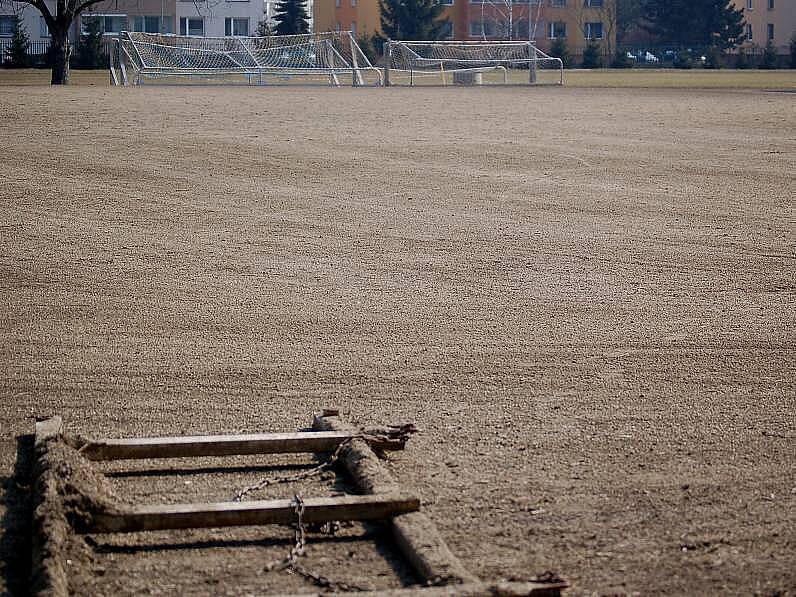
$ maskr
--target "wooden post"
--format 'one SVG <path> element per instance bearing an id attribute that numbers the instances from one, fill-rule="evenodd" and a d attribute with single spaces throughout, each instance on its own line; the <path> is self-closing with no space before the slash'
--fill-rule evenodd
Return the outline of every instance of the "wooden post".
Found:
<path id="1" fill-rule="evenodd" d="M 50 597 L 65 597 L 69 595 L 68 577 L 61 557 L 64 548 L 63 543 L 71 533 L 71 527 L 65 517 L 55 477 L 48 456 L 48 444 L 58 439 L 62 432 L 63 424 L 60 416 L 36 422 L 35 427 L 34 501 L 31 582 L 30 593 L 34 595 L 46 595 Z"/>
<path id="2" fill-rule="evenodd" d="M 79 532 L 92 533 L 154 531 L 158 530 L 262 525 L 269 524 L 289 524 L 297 520 L 295 500 L 282 499 L 245 502 L 229 502 L 202 504 L 149 505 L 95 513 Z M 396 493 L 389 495 L 347 495 L 332 497 L 303 499 L 302 521 L 306 523 L 323 523 L 333 521 L 346 521 L 379 520 L 418 510 L 420 506 L 419 498 L 402 493 Z"/>
<path id="3" fill-rule="evenodd" d="M 447 546 L 431 520 L 420 511 L 395 517 L 392 522 L 392 531 L 398 547 L 420 577 L 426 581 L 435 581 L 447 578 L 456 578 L 466 583 L 479 582 L 477 577 L 469 572 Z M 380 462 L 377 456 L 363 440 L 355 439 L 350 446 L 344 449 L 341 460 L 358 488 L 366 494 L 388 494 L 400 491 L 401 487 Z M 335 417 L 315 416 L 313 423 L 313 429 L 328 431 L 352 432 L 354 428 Z"/>

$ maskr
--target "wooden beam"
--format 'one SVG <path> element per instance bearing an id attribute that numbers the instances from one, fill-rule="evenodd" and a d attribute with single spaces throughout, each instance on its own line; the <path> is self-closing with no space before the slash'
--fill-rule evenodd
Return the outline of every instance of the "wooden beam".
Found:
<path id="1" fill-rule="evenodd" d="M 49 419 L 35 422 L 34 459 L 33 521 L 31 575 L 29 590 L 31 595 L 54 597 L 67 597 L 70 593 L 67 573 L 63 559 L 64 544 L 71 532 L 71 528 L 65 517 L 58 489 L 58 485 L 48 449 L 50 443 L 58 440 L 62 433 L 63 423 L 60 416 L 55 416 Z"/>
<path id="2" fill-rule="evenodd" d="M 478 578 L 467 570 L 447 546 L 431 520 L 420 511 L 395 517 L 392 521 L 392 531 L 398 547 L 423 581 L 435 582 L 444 579 L 458 579 L 465 583 L 479 582 Z M 357 439 L 343 452 L 341 460 L 357 487 L 366 494 L 394 493 L 401 490 L 401 486 L 394 479 L 365 441 Z M 315 416 L 313 423 L 313 428 L 320 431 L 352 432 L 353 427 L 334 416 Z"/>
<path id="3" fill-rule="evenodd" d="M 332 452 L 344 441 L 351 439 L 357 432 L 341 432 L 335 431 L 319 432 L 308 432 L 246 434 L 242 435 L 217 435 L 102 439 L 89 441 L 80 447 L 80 452 L 85 458 L 95 461 L 110 460 L 220 456 L 265 454 Z M 394 450 L 403 449 L 403 442 L 385 437 L 368 436 L 368 441 L 372 441 L 376 447 L 385 450 Z"/>
<path id="4" fill-rule="evenodd" d="M 139 506 L 115 511 L 94 513 L 84 527 L 76 530 L 83 533 L 133 532 L 178 529 L 279 524 L 288 524 L 297 521 L 294 501 L 287 499 L 261 501 Z M 420 504 L 417 497 L 397 493 L 390 495 L 347 495 L 343 496 L 305 499 L 302 520 L 306 523 L 364 520 L 382 520 L 396 515 L 419 510 Z"/>
<path id="5" fill-rule="evenodd" d="M 549 583 L 508 581 L 491 583 L 483 582 L 460 584 L 453 584 L 439 587 L 419 586 L 397 589 L 361 592 L 357 593 L 357 597 L 480 597 L 558 597 L 561 590 L 569 586 L 563 582 L 553 582 Z M 339 595 L 339 593 L 327 593 L 322 592 L 311 594 L 315 596 L 332 595 Z"/>

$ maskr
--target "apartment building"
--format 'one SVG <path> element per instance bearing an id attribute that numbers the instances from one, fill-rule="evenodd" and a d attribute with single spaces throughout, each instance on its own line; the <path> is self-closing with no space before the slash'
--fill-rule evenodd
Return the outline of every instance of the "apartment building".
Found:
<path id="1" fill-rule="evenodd" d="M 25 4 L 8 2 L 2 2 L 0 5 L 0 43 L 10 39 L 13 35 L 15 30 L 17 19 L 20 19 L 31 41 L 38 42 L 45 41 L 49 41 L 49 32 L 46 23 L 38 10 L 29 4 Z M 46 0 L 47 5 L 51 11 L 55 11 L 55 0 Z"/>
<path id="2" fill-rule="evenodd" d="M 746 44 L 750 46 L 765 46 L 770 40 L 782 55 L 788 53 L 791 38 L 796 34 L 796 0 L 733 0 L 735 7 L 744 9 L 745 31 L 747 40 Z"/>
<path id="3" fill-rule="evenodd" d="M 616 0 L 439 0 L 445 7 L 443 15 L 450 22 L 447 38 L 458 40 L 535 40 L 539 48 L 547 49 L 556 38 L 565 38 L 571 51 L 578 55 L 590 40 L 600 41 L 610 51 L 615 47 L 616 33 Z M 380 31 L 380 14 L 378 0 L 315 0 L 315 31 L 340 30 L 350 30 L 359 35 L 369 35 Z"/>
<path id="4" fill-rule="evenodd" d="M 86 28 L 86 23 L 92 19 L 97 19 L 104 36 L 115 36 L 122 30 L 156 33 L 170 33 L 199 36 L 210 36 L 253 35 L 260 21 L 265 18 L 263 0 L 105 0 L 92 6 L 89 11 L 82 14 L 74 24 L 71 39 L 75 42 Z M 0 41 L 13 35 L 16 19 L 21 18 L 32 42 L 49 41 L 49 34 L 46 24 L 38 11 L 30 5 L 15 3 L 3 3 L 0 7 Z M 47 0 L 51 10 L 55 12 L 55 1 Z"/>

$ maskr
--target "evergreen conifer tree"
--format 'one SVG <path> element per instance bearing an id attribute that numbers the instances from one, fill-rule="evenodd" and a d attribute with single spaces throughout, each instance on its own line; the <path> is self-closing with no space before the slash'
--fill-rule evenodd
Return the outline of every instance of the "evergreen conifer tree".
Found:
<path id="1" fill-rule="evenodd" d="M 571 68 L 573 60 L 568 48 L 565 37 L 558 37 L 552 43 L 549 50 L 549 55 L 553 57 L 560 58 L 562 61 L 564 68 Z"/>
<path id="2" fill-rule="evenodd" d="M 379 0 L 381 15 L 380 19 L 383 35 L 392 40 L 436 40 L 444 37 L 447 20 L 440 18 L 445 7 L 436 0 Z"/>
<path id="3" fill-rule="evenodd" d="M 30 66 L 30 57 L 28 53 L 30 42 L 27 32 L 21 19 L 17 18 L 13 35 L 10 45 L 6 51 L 9 61 L 11 67 L 16 68 L 24 68 Z"/>
<path id="4" fill-rule="evenodd" d="M 256 35 L 260 37 L 265 37 L 274 35 L 274 30 L 269 21 L 265 20 L 259 22 L 256 31 Z"/>
<path id="5" fill-rule="evenodd" d="M 648 0 L 645 6 L 644 17 L 646 23 L 644 27 L 663 41 L 684 46 L 713 47 L 724 49 L 734 47 L 744 41 L 743 28 L 743 10 L 734 8 L 731 0 Z"/>
<path id="6" fill-rule="evenodd" d="M 81 36 L 78 51 L 78 62 L 81 67 L 90 69 L 97 68 L 101 65 L 102 55 L 102 31 L 99 17 L 84 18 L 84 25 L 85 33 Z"/>
<path id="7" fill-rule="evenodd" d="M 602 65 L 602 59 L 599 44 L 591 40 L 584 49 L 582 67 L 585 69 L 589 69 L 600 68 Z"/>
<path id="8" fill-rule="evenodd" d="M 276 5 L 273 18 L 276 23 L 274 31 L 276 35 L 287 35 L 304 34 L 309 32 L 308 14 L 306 8 L 305 0 L 283 0 Z"/>

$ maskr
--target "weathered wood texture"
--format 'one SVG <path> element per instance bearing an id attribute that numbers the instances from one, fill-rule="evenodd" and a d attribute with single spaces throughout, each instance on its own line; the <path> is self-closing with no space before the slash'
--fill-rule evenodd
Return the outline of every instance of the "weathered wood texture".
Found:
<path id="1" fill-rule="evenodd" d="M 68 579 L 62 558 L 63 543 L 71 532 L 71 528 L 64 514 L 57 485 L 47 453 L 49 443 L 58 440 L 62 432 L 63 424 L 60 415 L 35 423 L 35 453 L 34 476 L 34 505 L 30 594 L 45 597 L 65 597 L 69 594 Z"/>
<path id="2" fill-rule="evenodd" d="M 464 583 L 476 583 L 480 580 L 467 570 L 447 546 L 432 521 L 421 511 L 394 517 L 391 526 L 397 545 L 404 556 L 423 580 L 434 581 L 449 578 L 461 579 Z M 357 487 L 365 493 L 371 494 L 394 493 L 402 491 L 401 486 L 381 463 L 378 458 L 365 441 L 356 438 L 344 451 L 341 460 Z M 355 433 L 355 428 L 335 417 L 315 416 L 312 427 L 319 431 L 333 431 Z"/>
<path id="3" fill-rule="evenodd" d="M 297 520 L 294 501 L 287 499 L 244 502 L 227 502 L 202 504 L 150 505 L 97 513 L 79 532 L 90 533 L 154 531 L 159 530 L 276 524 L 289 524 Z M 320 498 L 308 498 L 303 500 L 304 509 L 302 519 L 306 523 L 345 521 L 379 520 L 418 510 L 420 505 L 419 498 L 405 494 L 396 493 L 389 495 L 350 495 Z"/>
<path id="4" fill-rule="evenodd" d="M 87 459 L 96 461 L 107 460 L 191 457 L 292 453 L 333 452 L 342 442 L 352 438 L 352 433 L 329 431 L 324 432 L 267 433 L 259 434 L 188 436 L 106 439 L 90 440 L 80 448 L 80 453 Z M 397 450 L 403 448 L 403 443 L 389 438 L 368 437 L 379 448 L 385 450 Z"/>
<path id="5" fill-rule="evenodd" d="M 500 582 L 496 583 L 476 582 L 478 583 L 455 584 L 437 587 L 413 587 L 380 591 L 364 592 L 357 593 L 357 597 L 497 597 L 558 597 L 562 589 L 566 588 L 567 584 L 563 582 L 553 583 L 523 582 Z M 316 597 L 334 594 L 319 592 L 320 593 L 302 594 L 302 597 Z"/>

